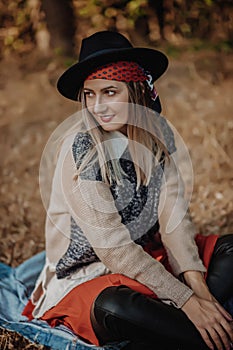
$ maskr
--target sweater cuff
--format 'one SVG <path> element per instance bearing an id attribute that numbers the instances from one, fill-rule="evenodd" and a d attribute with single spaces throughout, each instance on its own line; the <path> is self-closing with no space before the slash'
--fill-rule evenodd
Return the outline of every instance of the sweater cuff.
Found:
<path id="1" fill-rule="evenodd" d="M 167 291 L 168 296 L 165 300 L 165 298 L 160 298 L 161 301 L 169 305 L 173 306 L 177 308 L 181 308 L 188 300 L 194 293 L 193 290 L 183 283 L 181 281 L 177 280 L 175 284 L 174 283 L 172 288 L 169 288 L 169 291 Z"/>
<path id="2" fill-rule="evenodd" d="M 172 265 L 173 272 L 176 277 L 178 277 L 182 274 L 187 271 L 193 270 L 195 271 L 199 271 L 203 273 L 207 272 L 206 271 L 206 269 L 201 260 L 200 261 L 196 262 L 198 261 L 190 262 L 190 261 L 185 264 L 184 264 L 181 266 L 178 265 L 174 263 Z"/>

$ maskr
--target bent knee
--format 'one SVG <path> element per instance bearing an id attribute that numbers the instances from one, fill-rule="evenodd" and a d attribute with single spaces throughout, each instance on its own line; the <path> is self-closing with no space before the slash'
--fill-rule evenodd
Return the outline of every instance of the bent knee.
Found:
<path id="1" fill-rule="evenodd" d="M 102 311 L 103 312 L 107 312 L 111 314 L 118 314 L 124 311 L 125 313 L 125 308 L 128 303 L 129 298 L 131 297 L 132 293 L 136 293 L 128 287 L 123 285 L 119 285 L 121 286 L 113 286 L 105 288 L 97 297 L 94 303 L 94 310 Z"/>
<path id="2" fill-rule="evenodd" d="M 213 255 L 217 256 L 224 255 L 233 255 L 233 234 L 226 234 L 228 235 L 220 236 L 218 239 L 215 246 L 214 250 Z"/>

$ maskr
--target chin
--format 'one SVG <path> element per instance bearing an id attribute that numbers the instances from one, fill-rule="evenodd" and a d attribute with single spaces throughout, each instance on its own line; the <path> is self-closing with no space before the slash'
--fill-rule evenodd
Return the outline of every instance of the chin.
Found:
<path id="1" fill-rule="evenodd" d="M 124 127 L 124 125 L 120 124 L 111 125 L 103 124 L 105 125 L 101 125 L 102 129 L 106 131 L 121 131 Z"/>

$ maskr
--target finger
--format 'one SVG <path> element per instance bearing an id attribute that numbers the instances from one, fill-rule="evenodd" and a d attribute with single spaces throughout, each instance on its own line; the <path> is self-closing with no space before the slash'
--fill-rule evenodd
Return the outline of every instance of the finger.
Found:
<path id="1" fill-rule="evenodd" d="M 207 330 L 207 331 L 209 335 L 209 336 L 215 345 L 217 349 L 218 350 L 223 350 L 223 345 L 221 341 L 218 333 L 215 328 L 211 328 Z"/>
<path id="2" fill-rule="evenodd" d="M 233 324 L 232 322 L 228 322 L 225 320 L 224 319 L 221 323 L 222 328 L 224 329 L 228 336 L 231 341 L 232 343 L 233 341 Z"/>
<path id="3" fill-rule="evenodd" d="M 212 350 L 214 350 L 214 346 L 209 337 L 206 331 L 201 329 L 197 328 L 203 339 L 207 346 Z"/>
<path id="4" fill-rule="evenodd" d="M 231 315 L 217 302 L 215 302 L 215 304 L 217 308 L 226 319 L 230 321 L 233 321 L 233 319 Z"/>
<path id="5" fill-rule="evenodd" d="M 227 334 L 223 328 L 221 324 L 217 324 L 215 327 L 215 331 L 216 331 L 218 335 L 221 340 L 221 341 L 224 345 L 225 348 L 228 349 L 230 348 L 230 340 L 227 335 Z"/>

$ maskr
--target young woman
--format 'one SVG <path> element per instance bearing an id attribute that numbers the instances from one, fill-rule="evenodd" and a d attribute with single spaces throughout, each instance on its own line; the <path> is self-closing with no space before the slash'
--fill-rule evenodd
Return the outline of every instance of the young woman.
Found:
<path id="1" fill-rule="evenodd" d="M 197 235 L 188 213 L 182 180 L 177 164 L 179 150 L 176 149 L 173 132 L 165 119 L 159 115 L 160 103 L 152 83 L 166 71 L 168 63 L 166 56 L 159 51 L 146 48 L 134 48 L 126 38 L 119 33 L 104 31 L 95 34 L 83 40 L 79 61 L 65 72 L 58 81 L 58 91 L 68 99 L 81 101 L 83 106 L 82 117 L 75 131 L 64 138 L 55 170 L 46 224 L 46 242 L 47 260 L 24 314 L 31 318 L 41 318 L 53 326 L 63 323 L 85 340 L 93 344 L 100 345 L 129 340 L 130 349 L 230 349 L 233 338 L 232 316 L 222 306 L 233 294 L 233 277 L 231 270 L 233 259 L 233 234 L 221 237 L 213 235 L 207 237 Z"/>

